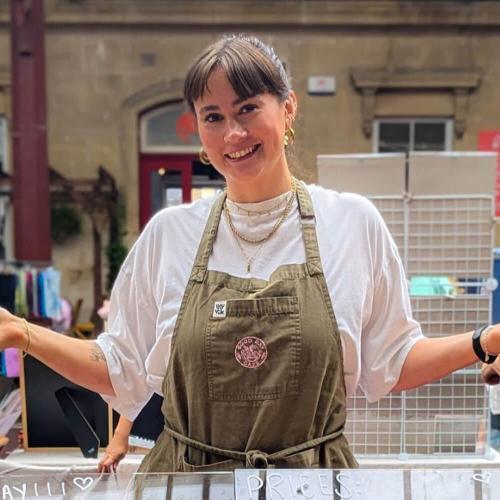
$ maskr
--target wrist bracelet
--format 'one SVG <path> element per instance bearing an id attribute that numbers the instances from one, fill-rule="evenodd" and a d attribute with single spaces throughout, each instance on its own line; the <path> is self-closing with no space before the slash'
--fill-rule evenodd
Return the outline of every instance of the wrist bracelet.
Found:
<path id="1" fill-rule="evenodd" d="M 473 349 L 477 357 L 484 363 L 489 364 L 493 363 L 496 359 L 497 355 L 490 354 L 487 350 L 487 346 L 485 345 L 486 351 L 483 347 L 481 343 L 481 337 L 483 333 L 487 332 L 491 325 L 487 325 L 479 328 L 474 332 L 472 339 L 472 343 Z"/>
<path id="2" fill-rule="evenodd" d="M 29 325 L 25 318 L 22 318 L 23 320 L 26 332 L 28 338 L 26 348 L 25 348 L 23 353 L 22 356 L 24 359 L 27 355 L 31 344 L 31 334 L 30 330 Z"/>
<path id="3" fill-rule="evenodd" d="M 493 354 L 490 354 L 490 352 L 488 348 L 488 337 L 493 327 L 492 328 L 492 324 L 485 329 L 483 331 L 480 338 L 480 342 L 484 352 L 486 353 L 486 359 L 489 359 L 490 356 L 493 356 Z"/>

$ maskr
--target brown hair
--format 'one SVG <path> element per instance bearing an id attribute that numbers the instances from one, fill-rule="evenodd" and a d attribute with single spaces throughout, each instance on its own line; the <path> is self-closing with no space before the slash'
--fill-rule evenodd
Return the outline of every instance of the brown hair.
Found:
<path id="1" fill-rule="evenodd" d="M 200 56 L 188 71 L 184 86 L 184 97 L 191 110 L 194 112 L 194 101 L 202 97 L 208 88 L 208 81 L 213 72 L 217 69 L 223 70 L 238 97 L 244 99 L 263 93 L 270 93 L 274 95 L 282 102 L 288 97 L 291 89 L 289 80 L 283 64 L 272 47 L 269 46 L 254 36 L 242 34 L 234 34 L 224 36 L 209 46 Z"/>

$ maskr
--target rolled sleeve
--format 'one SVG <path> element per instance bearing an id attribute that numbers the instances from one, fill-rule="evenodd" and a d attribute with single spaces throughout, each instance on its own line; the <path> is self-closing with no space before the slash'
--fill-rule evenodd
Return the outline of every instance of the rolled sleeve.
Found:
<path id="1" fill-rule="evenodd" d="M 392 249 L 393 254 L 385 264 L 379 274 L 373 297 L 372 312 L 368 322 L 363 329 L 361 344 L 361 371 L 360 386 L 369 402 L 375 402 L 390 392 L 399 379 L 403 365 L 410 350 L 423 336 L 420 325 L 412 316 L 411 306 L 406 278 L 395 245 Z"/>
<path id="2" fill-rule="evenodd" d="M 121 415 L 125 416 L 129 420 L 134 421 L 153 392 L 148 389 L 147 384 L 139 384 L 135 381 L 131 383 L 126 383 L 128 371 L 121 360 L 119 355 L 117 356 L 113 341 L 109 339 L 107 333 L 104 333 L 96 340 L 106 359 L 110 379 L 116 396 L 101 394 L 101 397 L 115 410 Z"/>
<path id="3" fill-rule="evenodd" d="M 122 267 L 116 281 L 111 295 L 108 330 L 100 335 L 96 340 L 106 359 L 109 375 L 116 396 L 101 395 L 116 411 L 130 420 L 134 420 L 154 392 L 147 381 L 146 359 L 156 340 L 157 307 L 152 294 L 151 282 L 147 264 L 147 252 L 141 251 L 143 242 L 133 248 Z"/>

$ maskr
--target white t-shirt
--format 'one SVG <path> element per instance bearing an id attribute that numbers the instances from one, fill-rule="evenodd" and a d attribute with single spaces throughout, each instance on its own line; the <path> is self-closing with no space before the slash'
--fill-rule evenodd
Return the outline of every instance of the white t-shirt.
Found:
<path id="1" fill-rule="evenodd" d="M 322 264 L 342 340 L 347 392 L 352 395 L 359 384 L 369 401 L 375 401 L 388 393 L 397 382 L 406 356 L 415 342 L 422 338 L 420 326 L 412 317 L 407 283 L 397 249 L 380 214 L 370 201 L 356 194 L 339 193 L 310 184 L 309 189 L 315 210 L 317 234 Z M 121 269 L 112 292 L 108 328 L 97 340 L 106 358 L 116 397 L 103 396 L 119 413 L 133 420 L 154 392 L 161 393 L 171 346 L 171 339 L 180 305 L 207 219 L 215 197 L 161 210 L 152 218 L 131 250 Z M 305 251 L 301 232 L 299 212 L 296 199 L 290 213 L 276 233 L 259 248 L 246 244 L 243 249 L 249 258 L 257 251 L 251 267 L 251 274 L 247 274 L 247 262 L 223 214 L 207 269 L 225 272 L 235 276 L 267 279 L 279 265 L 305 262 Z M 229 204 L 235 226 L 246 237 L 257 239 L 270 231 L 288 198 L 286 193 L 277 198 L 254 204 Z M 265 213 L 258 215 L 248 215 L 242 208 Z"/>

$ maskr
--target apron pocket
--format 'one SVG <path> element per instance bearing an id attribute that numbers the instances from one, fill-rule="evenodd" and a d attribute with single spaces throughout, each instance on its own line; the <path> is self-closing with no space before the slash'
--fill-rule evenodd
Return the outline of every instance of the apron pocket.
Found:
<path id="1" fill-rule="evenodd" d="M 241 401 L 261 401 L 281 398 L 286 395 L 297 395 L 299 391 L 299 376 L 301 352 L 301 341 L 298 297 L 293 296 L 227 300 L 225 304 L 225 316 L 221 318 L 212 318 L 208 321 L 206 333 L 206 349 L 209 395 L 210 400 Z"/>

